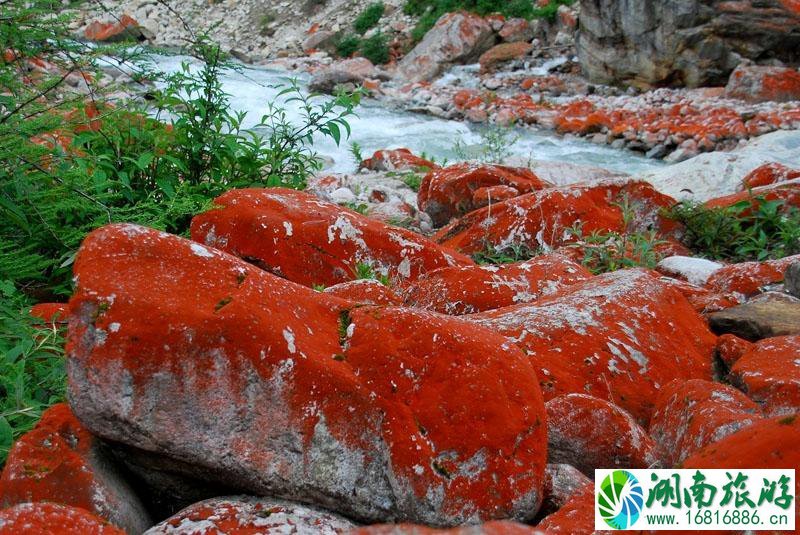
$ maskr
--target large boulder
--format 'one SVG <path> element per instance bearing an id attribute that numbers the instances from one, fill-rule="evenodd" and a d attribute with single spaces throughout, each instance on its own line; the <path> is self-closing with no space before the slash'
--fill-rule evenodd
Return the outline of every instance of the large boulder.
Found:
<path id="1" fill-rule="evenodd" d="M 436 169 L 428 173 L 421 182 L 418 197 L 418 207 L 430 215 L 435 226 L 441 226 L 447 223 L 453 218 L 464 214 L 487 204 L 476 200 L 476 192 L 482 189 L 497 186 L 506 186 L 515 190 L 515 196 L 532 192 L 551 186 L 548 182 L 541 180 L 527 168 L 470 163 L 460 163 L 443 168 Z M 494 199 L 494 203 L 504 199 Z"/>
<path id="2" fill-rule="evenodd" d="M 363 84 L 366 79 L 371 78 L 375 76 L 375 67 L 368 59 L 359 57 L 336 61 L 316 71 L 309 82 L 309 88 L 314 91 L 318 91 L 324 93 L 334 93 L 338 87 L 344 87 L 352 89 Z"/>
<path id="3" fill-rule="evenodd" d="M 633 415 L 639 424 L 646 424 L 651 416 L 657 391 L 673 379 L 711 379 L 712 354 L 716 338 L 708 329 L 704 320 L 680 293 L 642 270 L 624 270 L 595 277 L 533 302 L 470 315 L 471 319 L 507 336 L 526 351 L 538 373 L 546 400 L 568 393 L 583 393 L 613 402 Z"/>
<path id="4" fill-rule="evenodd" d="M 766 415 L 796 414 L 800 413 L 800 336 L 786 336 L 767 339 L 758 342 L 746 353 L 739 358 L 732 368 L 729 378 L 732 384 L 739 386 L 748 396 L 762 406 Z"/>
<path id="5" fill-rule="evenodd" d="M 762 419 L 761 412 L 758 406 L 741 392 L 730 386 L 705 380 L 674 380 L 663 387 L 656 400 L 655 409 L 649 428 L 650 435 L 659 445 L 664 462 L 667 467 L 675 466 L 694 453 L 709 445 Z"/>
<path id="6" fill-rule="evenodd" d="M 681 200 L 692 200 L 698 202 L 704 202 L 721 196 L 733 194 L 741 191 L 744 178 L 764 164 L 779 163 L 791 168 L 800 168 L 800 132 L 796 130 L 788 130 L 769 133 L 750 140 L 743 146 L 731 151 L 717 151 L 701 154 L 683 162 L 639 174 L 639 178 L 649 181 L 660 191 Z"/>
<path id="7" fill-rule="evenodd" d="M 192 238 L 201 243 L 218 248 L 247 260 L 266 270 L 295 282 L 310 286 L 322 284 L 328 286 L 357 279 L 359 267 L 368 267 L 377 274 L 400 280 L 414 279 L 424 272 L 441 267 L 473 264 L 470 259 L 437 245 L 416 233 L 380 222 L 329 202 L 322 201 L 312 194 L 281 188 L 231 190 L 215 200 L 217 207 L 194 218 L 191 227 Z"/>
<path id="8" fill-rule="evenodd" d="M 586 268 L 560 254 L 548 254 L 535 257 L 531 260 L 511 264 L 441 268 L 424 275 L 407 288 L 405 302 L 409 305 L 452 315 L 470 314 L 533 301 L 561 290 L 565 286 L 589 279 L 592 275 Z"/>
<path id="9" fill-rule="evenodd" d="M 546 403 L 548 419 L 548 462 L 572 465 L 592 479 L 595 469 L 618 468 L 647 468 L 655 466 L 659 461 L 655 442 L 631 415 L 614 404 L 585 394 L 573 393 L 554 398 Z"/>
<path id="10" fill-rule="evenodd" d="M 707 288 L 717 292 L 734 292 L 747 296 L 757 294 L 766 286 L 782 282 L 785 276 L 785 271 L 791 264 L 800 260 L 800 255 L 795 255 L 785 258 L 760 262 L 745 262 L 727 265 L 711 274 L 706 283 Z"/>
<path id="11" fill-rule="evenodd" d="M 140 533 L 151 525 L 149 516 L 142 503 L 108 457 L 103 447 L 75 417 L 68 406 L 64 403 L 55 405 L 45 411 L 35 428 L 18 439 L 11 449 L 0 479 L 0 509 L 30 502 L 46 501 L 84 509 L 131 533 Z"/>
<path id="12" fill-rule="evenodd" d="M 800 73 L 795 69 L 768 66 L 746 65 L 740 65 L 731 75 L 726 88 L 726 96 L 753 102 L 776 101 L 780 102 L 795 101 L 800 101 Z"/>
<path id="13" fill-rule="evenodd" d="M 144 535 L 167 535 L 190 534 L 196 535 L 235 534 L 281 535 L 289 533 L 302 534 L 337 535 L 348 531 L 356 526 L 346 519 L 327 512 L 299 504 L 267 498 L 259 498 L 248 496 L 233 496 L 210 499 L 194 504 L 147 530 Z"/>
<path id="14" fill-rule="evenodd" d="M 495 44 L 496 37 L 490 23 L 485 19 L 477 15 L 465 12 L 454 12 L 443 15 L 421 41 L 398 63 L 398 74 L 404 82 L 417 82 L 431 80 L 442 72 L 447 66 L 458 63 L 469 63 L 477 60 L 480 55 Z"/>
<path id="15" fill-rule="evenodd" d="M 725 85 L 731 72 L 743 58 L 761 60 L 773 58 L 789 63 L 800 63 L 800 13 L 781 0 L 765 0 L 757 2 L 714 0 L 580 0 L 580 35 L 577 42 L 579 60 L 586 76 L 596 83 L 621 83 L 644 87 L 671 85 L 702 86 Z"/>
<path id="16" fill-rule="evenodd" d="M 240 491 L 308 502 L 363 521 L 410 521 L 442 526 L 500 518 L 529 519 L 540 505 L 546 454 L 545 412 L 538 380 L 528 358 L 502 336 L 465 320 L 412 309 L 362 306 L 282 280 L 235 257 L 187 240 L 134 225 L 110 225 L 90 233 L 79 250 L 74 269 L 78 285 L 70 302 L 69 363 L 69 396 L 75 413 L 92 432 L 114 443 L 147 453 L 147 458 L 179 473 L 216 482 Z"/>
<path id="17" fill-rule="evenodd" d="M 649 184 L 644 182 L 619 180 L 596 185 L 576 185 L 543 189 L 473 211 L 445 226 L 433 238 L 441 244 L 467 254 L 481 253 L 489 249 L 504 250 L 510 247 L 524 246 L 533 251 L 558 247 L 575 241 L 575 235 L 569 231 L 580 225 L 584 236 L 595 232 L 631 232 L 652 230 L 661 231 L 666 235 L 674 231 L 677 225 L 662 216 L 662 210 L 675 204 L 674 199 L 658 192 Z M 622 207 L 626 202 L 631 212 L 631 220 L 627 222 Z"/>

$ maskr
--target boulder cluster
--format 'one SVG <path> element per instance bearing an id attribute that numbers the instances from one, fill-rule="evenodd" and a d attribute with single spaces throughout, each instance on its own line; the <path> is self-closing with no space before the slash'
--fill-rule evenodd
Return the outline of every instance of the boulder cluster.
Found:
<path id="1" fill-rule="evenodd" d="M 525 169 L 492 165 L 462 164 L 432 170 L 421 183 L 418 203 L 440 229 L 430 237 L 383 223 L 305 192 L 277 188 L 231 190 L 192 222 L 190 240 L 128 223 L 99 227 L 85 239 L 74 264 L 76 290 L 68 305 L 39 305 L 32 313 L 48 319 L 60 313 L 68 319 L 68 403 L 56 405 L 13 446 L 0 480 L 0 533 L 36 533 L 58 524 L 65 533 L 243 533 L 470 534 L 593 533 L 595 468 L 697 467 L 800 468 L 800 323 L 797 319 L 800 255 L 779 260 L 726 265 L 690 257 L 680 241 L 681 227 L 662 215 L 675 201 L 646 183 L 617 177 L 559 187 Z M 580 262 L 586 244 L 567 230 L 578 225 L 586 232 L 655 232 L 671 255 L 654 270 L 635 268 L 595 275 Z M 774 165 L 747 176 L 742 196 L 762 187 L 797 207 L 800 203 L 795 171 Z M 478 265 L 470 255 L 516 246 L 541 253 L 524 262 Z M 403 150 L 377 152 L 369 164 L 411 168 L 424 161 Z M 714 315 L 737 313 L 748 321 L 722 321 Z M 708 201 L 716 206 L 743 201 L 736 197 Z M 766 305 L 760 316 L 746 310 Z"/>

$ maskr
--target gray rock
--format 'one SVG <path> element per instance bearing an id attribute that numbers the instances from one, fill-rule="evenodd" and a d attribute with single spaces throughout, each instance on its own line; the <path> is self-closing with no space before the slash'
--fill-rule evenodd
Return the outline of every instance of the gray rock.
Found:
<path id="1" fill-rule="evenodd" d="M 791 295 L 800 299 L 800 262 L 795 262 L 786 269 L 784 284 L 786 291 Z"/>
<path id="2" fill-rule="evenodd" d="M 744 304 L 708 315 L 710 328 L 717 334 L 733 334 L 747 340 L 754 341 L 777 336 L 796 335 L 800 334 L 800 300 L 774 291 Z"/>
<path id="3" fill-rule="evenodd" d="M 343 517 L 302 504 L 272 499 L 247 496 L 230 496 L 215 498 L 196 503 L 190 506 L 146 531 L 144 535 L 158 535 L 219 532 L 224 533 L 252 532 L 267 535 L 277 535 L 289 533 L 304 534 L 335 535 L 351 530 L 356 526 Z"/>
<path id="4" fill-rule="evenodd" d="M 430 80 L 438 75 L 449 65 L 460 63 L 469 63 L 474 61 L 495 44 L 496 36 L 491 26 L 484 18 L 463 12 L 444 14 L 416 47 L 398 63 L 398 75 L 405 82 L 415 82 Z"/>
<path id="5" fill-rule="evenodd" d="M 585 75 L 594 83 L 621 83 L 644 87 L 659 85 L 684 85 L 692 87 L 725 84 L 730 73 L 743 58 L 758 59 L 773 57 L 792 64 L 800 61 L 800 15 L 778 0 L 764 0 L 757 2 L 733 2 L 721 0 L 580 0 L 580 28 L 577 44 L 579 58 Z"/>

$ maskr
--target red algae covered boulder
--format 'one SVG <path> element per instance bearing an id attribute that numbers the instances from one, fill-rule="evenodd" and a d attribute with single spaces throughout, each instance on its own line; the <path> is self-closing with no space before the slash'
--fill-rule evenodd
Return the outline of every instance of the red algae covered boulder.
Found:
<path id="1" fill-rule="evenodd" d="M 581 265 L 557 254 L 547 254 L 523 262 L 510 264 L 443 268 L 428 273 L 410 285 L 406 293 L 406 304 L 451 315 L 470 314 L 536 300 L 543 296 L 554 293 L 566 286 L 589 279 L 592 275 Z"/>
<path id="2" fill-rule="evenodd" d="M 471 13 L 460 11 L 446 14 L 439 18 L 434 27 L 427 32 L 420 43 L 398 63 L 398 71 L 400 79 L 410 82 L 430 81 L 442 72 L 449 64 L 474 62 L 485 51 L 495 44 L 495 35 L 491 25 L 487 19 Z"/>
<path id="3" fill-rule="evenodd" d="M 473 192 L 472 199 L 476 209 L 495 203 L 510 199 L 520 195 L 519 191 L 515 188 L 511 186 L 500 185 L 496 186 L 482 187 L 477 189 Z"/>
<path id="4" fill-rule="evenodd" d="M 682 462 L 681 468 L 728 469 L 791 469 L 800 470 L 800 418 L 797 414 L 787 416 L 778 416 L 762 420 L 702 449 Z M 800 495 L 800 480 L 795 476 L 794 496 Z M 795 514 L 796 522 L 800 522 L 800 508 L 795 506 Z"/>
<path id="5" fill-rule="evenodd" d="M 754 347 L 752 343 L 748 341 L 731 334 L 724 334 L 718 337 L 716 348 L 716 356 L 730 369 L 739 358 L 750 351 Z"/>
<path id="6" fill-rule="evenodd" d="M 549 187 L 549 183 L 540 179 L 528 169 L 495 165 L 468 163 L 460 163 L 432 171 L 426 175 L 421 183 L 418 195 L 418 207 L 431 216 L 435 226 L 441 226 L 449 222 L 452 218 L 460 216 L 477 208 L 475 196 L 477 190 L 495 186 L 507 186 L 515 189 L 519 195 Z"/>
<path id="7" fill-rule="evenodd" d="M 106 521 L 81 508 L 45 502 L 19 504 L 10 508 L 0 511 L 0 535 L 43 535 L 53 533 L 61 535 L 126 535 L 126 532 L 113 526 Z"/>
<path id="8" fill-rule="evenodd" d="M 650 436 L 658 443 L 665 466 L 671 467 L 681 463 L 684 459 L 708 445 L 718 441 L 762 419 L 761 412 L 758 406 L 739 391 L 732 387 L 711 381 L 694 379 L 694 380 L 675 380 L 664 386 L 658 394 L 655 410 L 649 426 Z"/>
<path id="9" fill-rule="evenodd" d="M 415 155 L 408 149 L 403 148 L 388 150 L 379 150 L 374 153 L 372 157 L 361 162 L 360 167 L 366 169 L 374 171 L 431 170 L 439 168 L 435 163 Z"/>
<path id="10" fill-rule="evenodd" d="M 763 186 L 756 187 L 721 197 L 711 199 L 705 202 L 705 206 L 709 208 L 727 208 L 737 204 L 749 202 L 753 206 L 742 213 L 747 216 L 753 210 L 757 209 L 758 205 L 765 200 L 780 202 L 786 207 L 791 207 L 800 208 L 800 178 L 795 178 L 784 181 L 779 181 L 775 183 Z"/>
<path id="11" fill-rule="evenodd" d="M 784 336 L 761 340 L 753 345 L 750 350 L 741 356 L 732 367 L 729 380 L 762 406 L 765 414 L 769 416 L 800 413 L 800 336 Z"/>
<path id="12" fill-rule="evenodd" d="M 47 501 L 84 509 L 131 533 L 140 533 L 150 525 L 149 516 L 139 500 L 118 472 L 104 455 L 95 438 L 80 424 L 66 404 L 62 403 L 53 406 L 46 411 L 34 429 L 20 437 L 11 449 L 0 479 L 0 509 L 28 502 Z"/>
<path id="13" fill-rule="evenodd" d="M 800 101 L 800 73 L 796 69 L 770 66 L 748 65 L 741 65 L 732 72 L 725 90 L 726 96 L 730 98 L 736 98 L 753 102 L 775 101 L 779 102 Z"/>
<path id="14" fill-rule="evenodd" d="M 594 532 L 595 506 L 594 484 L 588 483 L 574 493 L 567 503 L 557 511 L 547 516 L 536 526 L 540 533 L 551 534 L 579 535 L 607 532 Z"/>
<path id="15" fill-rule="evenodd" d="M 702 314 L 709 314 L 739 305 L 743 300 L 739 295 L 732 293 L 721 293 L 713 292 L 706 288 L 689 283 L 689 282 L 667 276 L 657 278 L 663 283 L 679 291 L 689 302 L 696 311 Z M 658 272 L 651 272 L 655 277 Z"/>
<path id="16" fill-rule="evenodd" d="M 324 289 L 323 293 L 361 304 L 382 305 L 401 305 L 404 301 L 393 289 L 376 280 L 362 279 L 338 284 Z"/>
<path id="17" fill-rule="evenodd" d="M 283 188 L 231 190 L 215 200 L 218 207 L 197 216 L 192 220 L 191 235 L 195 241 L 229 252 L 281 277 L 308 286 L 323 284 L 328 286 L 356 279 L 356 271 L 360 263 L 368 265 L 377 273 L 393 279 L 414 279 L 424 272 L 441 267 L 473 264 L 470 259 L 439 246 L 416 233 L 380 222 L 334 204 L 323 201 L 311 194 Z"/>
<path id="18" fill-rule="evenodd" d="M 540 248 L 554 248 L 574 241 L 574 237 L 569 230 L 579 223 L 585 236 L 593 232 L 660 230 L 664 236 L 676 231 L 677 226 L 660 215 L 661 210 L 675 204 L 674 199 L 659 193 L 651 185 L 644 182 L 609 182 L 596 186 L 577 185 L 546 189 L 527 194 L 471 212 L 441 229 L 433 238 L 438 242 L 467 254 L 481 252 L 490 247 L 501 250 L 511 246 L 525 245 L 533 250 Z M 626 199 L 634 218 L 626 230 L 621 205 Z"/>
<path id="19" fill-rule="evenodd" d="M 291 500 L 313 500 L 316 505 L 365 521 L 408 521 L 442 526 L 500 518 L 528 519 L 540 507 L 546 452 L 544 405 L 536 376 L 528 358 L 505 338 L 464 320 L 413 309 L 361 306 L 282 280 L 235 257 L 187 240 L 134 225 L 108 225 L 87 236 L 74 263 L 78 286 L 70 304 L 69 391 L 74 410 L 91 431 L 107 439 L 149 452 L 149 459 L 162 458 L 164 465 L 188 475 L 199 474 L 231 487 Z"/>
<path id="20" fill-rule="evenodd" d="M 259 498 L 247 496 L 232 496 L 211 499 L 196 503 L 188 507 L 146 531 L 144 535 L 163 535 L 182 533 L 197 535 L 214 535 L 218 534 L 237 535 L 282 535 L 288 533 L 312 533 L 322 535 L 335 535 L 349 531 L 354 525 L 348 520 L 333 514 L 304 505 L 267 498 Z"/>
<path id="21" fill-rule="evenodd" d="M 482 54 L 479 59 L 480 69 L 481 73 L 486 73 L 493 72 L 497 66 L 505 62 L 521 58 L 528 55 L 533 48 L 533 44 L 522 41 L 517 41 L 515 42 L 498 44 Z"/>
<path id="22" fill-rule="evenodd" d="M 113 22 L 109 22 L 93 21 L 85 28 L 84 33 L 85 38 L 92 41 L 117 42 L 128 40 L 136 40 L 141 38 L 142 34 L 139 23 L 127 14 L 123 14 L 119 19 Z"/>
<path id="23" fill-rule="evenodd" d="M 447 529 L 438 529 L 420 525 L 406 524 L 382 524 L 362 527 L 348 532 L 348 535 L 535 535 L 542 533 L 531 526 L 509 521 L 494 521 L 483 524 L 464 526 Z"/>
<path id="24" fill-rule="evenodd" d="M 779 163 L 767 163 L 755 169 L 745 176 L 742 182 L 742 189 L 750 189 L 774 184 L 800 178 L 800 170 L 792 169 Z"/>
<path id="25" fill-rule="evenodd" d="M 602 468 L 646 468 L 657 465 L 658 459 L 656 444 L 638 424 L 630 414 L 610 402 L 583 394 L 573 393 L 551 399 L 545 404 L 548 420 L 548 462 L 571 465 L 590 477 L 594 478 L 594 470 Z"/>
<path id="26" fill-rule="evenodd" d="M 680 293 L 641 270 L 624 270 L 594 277 L 528 304 L 521 304 L 468 316 L 474 321 L 508 337 L 528 354 L 537 372 L 546 401 L 567 393 L 583 393 L 610 401 L 629 412 L 641 424 L 647 423 L 654 408 L 654 400 L 659 389 L 673 379 L 711 379 L 712 354 L 716 338 L 709 330 L 705 321 Z"/>
<path id="27" fill-rule="evenodd" d="M 726 266 L 713 273 L 708 279 L 706 287 L 717 292 L 733 292 L 747 296 L 759 293 L 764 286 L 783 282 L 785 271 L 791 264 L 800 260 L 800 254 L 781 259 L 758 262 L 745 262 Z"/>

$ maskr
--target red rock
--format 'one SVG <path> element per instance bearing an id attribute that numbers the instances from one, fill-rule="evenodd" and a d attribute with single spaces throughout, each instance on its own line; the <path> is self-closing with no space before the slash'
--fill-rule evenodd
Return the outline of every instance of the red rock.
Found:
<path id="1" fill-rule="evenodd" d="M 741 65 L 732 72 L 726 87 L 726 96 L 754 102 L 776 101 L 781 102 L 800 101 L 800 73 L 795 69 L 769 66 L 747 65 Z"/>
<path id="2" fill-rule="evenodd" d="M 464 64 L 473 62 L 495 43 L 495 34 L 489 22 L 481 16 L 462 11 L 445 14 L 440 17 L 433 28 L 429 30 L 420 43 L 398 63 L 398 72 L 401 79 L 411 82 L 417 82 L 431 80 L 439 74 L 450 64 Z"/>
<path id="3" fill-rule="evenodd" d="M 196 535 L 282 535 L 288 533 L 304 534 L 336 535 L 350 530 L 354 525 L 349 521 L 336 515 L 304 505 L 267 498 L 259 498 L 247 496 L 232 496 L 210 499 L 194 504 L 147 530 L 146 535 L 153 535 L 182 533 Z"/>
<path id="4" fill-rule="evenodd" d="M 796 415 L 780 416 L 762 420 L 706 447 L 685 460 L 681 468 L 699 468 L 732 470 L 739 469 L 800 469 L 800 450 L 797 446 L 800 441 L 800 418 Z M 800 495 L 800 479 L 795 477 L 795 496 Z M 796 523 L 800 523 L 800 508 L 795 507 Z"/>
<path id="5" fill-rule="evenodd" d="M 794 207 L 800 209 L 800 178 L 796 178 L 790 180 L 778 182 L 773 184 L 758 187 L 717 198 L 712 199 L 704 203 L 707 208 L 727 208 L 736 204 L 748 201 L 751 203 L 752 209 L 745 210 L 742 214 L 749 215 L 752 211 L 756 209 L 760 201 L 764 200 L 769 201 L 778 201 L 782 202 L 784 206 Z"/>
<path id="6" fill-rule="evenodd" d="M 42 535 L 54 533 L 61 535 L 126 535 L 125 531 L 112 526 L 106 521 L 80 508 L 45 502 L 22 504 L 0 511 L 0 535 Z"/>
<path id="7" fill-rule="evenodd" d="M 324 289 L 324 293 L 360 304 L 385 305 L 389 306 L 402 304 L 403 300 L 395 291 L 378 281 L 374 280 L 356 280 L 335 285 Z"/>
<path id="8" fill-rule="evenodd" d="M 502 185 L 483 187 L 474 190 L 472 197 L 473 204 L 476 209 L 519 196 L 520 192 L 514 187 Z"/>
<path id="9" fill-rule="evenodd" d="M 761 166 L 750 172 L 743 180 L 743 189 L 750 189 L 758 187 L 765 186 L 800 178 L 800 170 L 795 170 L 778 163 L 769 163 Z"/>
<path id="10" fill-rule="evenodd" d="M 528 525 L 507 521 L 492 521 L 484 524 L 458 527 L 447 529 L 438 529 L 425 526 L 409 524 L 382 524 L 362 527 L 349 532 L 348 535 L 538 535 L 539 531 Z"/>
<path id="11" fill-rule="evenodd" d="M 553 398 L 545 404 L 548 418 L 548 462 L 561 463 L 573 466 L 593 479 L 595 469 L 606 468 L 647 468 L 656 464 L 658 459 L 655 443 L 627 412 L 607 401 L 583 394 L 574 393 Z"/>
<path id="12" fill-rule="evenodd" d="M 141 503 L 119 474 L 104 456 L 94 437 L 79 423 L 66 404 L 62 403 L 53 406 L 46 411 L 35 428 L 18 439 L 11 449 L 0 479 L 0 509 L 24 503 L 46 501 L 83 509 L 133 533 L 140 533 L 150 525 L 149 516 Z"/>
<path id="13" fill-rule="evenodd" d="M 141 32 L 139 23 L 127 14 L 123 14 L 117 21 L 105 23 L 98 21 L 94 21 L 89 24 L 84 31 L 85 38 L 92 41 L 97 41 L 116 42 L 131 39 L 137 39 L 141 37 Z"/>
<path id="14" fill-rule="evenodd" d="M 710 276 L 706 285 L 710 290 L 718 292 L 735 292 L 747 296 L 759 293 L 762 287 L 783 282 L 784 274 L 789 265 L 800 260 L 800 254 L 777 260 L 770 260 L 762 262 L 744 262 L 723 267 Z"/>
<path id="15" fill-rule="evenodd" d="M 800 336 L 784 336 L 761 340 L 753 345 L 750 350 L 741 356 L 732 367 L 729 379 L 731 383 L 738 386 L 752 399 L 761 405 L 766 415 L 771 416 L 800 413 Z"/>
<path id="16" fill-rule="evenodd" d="M 732 334 L 723 334 L 718 339 L 716 349 L 716 354 L 728 368 L 731 368 L 742 356 L 750 351 L 753 346 L 751 342 L 738 337 Z"/>
<path id="17" fill-rule="evenodd" d="M 40 303 L 31 307 L 30 314 L 33 317 L 41 319 L 48 323 L 55 324 L 63 324 L 67 322 L 67 312 L 68 308 L 66 303 Z"/>
<path id="18" fill-rule="evenodd" d="M 660 387 L 675 379 L 710 379 L 712 354 L 716 337 L 710 332 L 704 319 L 696 313 L 680 293 L 640 270 L 624 270 L 599 276 L 567 287 L 555 294 L 541 298 L 534 303 L 513 306 L 472 315 L 470 319 L 509 337 L 529 355 L 538 374 L 546 401 L 567 393 L 582 393 L 608 400 L 631 413 L 640 424 L 646 424 L 654 407 L 655 396 Z"/>
<path id="19" fill-rule="evenodd" d="M 440 167 L 429 160 L 415 156 L 409 149 L 403 148 L 390 150 L 380 150 L 375 152 L 372 157 L 361 162 L 360 167 L 375 171 L 423 170 L 429 171 Z"/>
<path id="20" fill-rule="evenodd" d="M 441 226 L 453 218 L 471 211 L 475 209 L 474 193 L 481 188 L 503 185 L 515 188 L 520 193 L 527 193 L 548 187 L 550 184 L 540 179 L 527 168 L 517 168 L 495 165 L 486 165 L 470 163 L 460 163 L 433 171 L 427 174 L 422 181 L 418 195 L 418 207 L 428 213 L 436 226 Z"/>
<path id="21" fill-rule="evenodd" d="M 570 535 L 586 535 L 605 532 L 594 532 L 595 506 L 595 500 L 594 485 L 590 483 L 575 493 L 572 497 L 564 506 L 554 513 L 544 518 L 536 527 L 539 531 L 549 535 L 561 534 Z"/>
<path id="22" fill-rule="evenodd" d="M 287 499 L 312 496 L 316 505 L 365 521 L 392 519 L 441 525 L 502 518 L 528 519 L 539 509 L 546 456 L 545 413 L 536 374 L 524 354 L 502 336 L 464 320 L 412 309 L 361 306 L 285 281 L 225 253 L 180 238 L 133 225 L 109 225 L 91 233 L 80 248 L 74 268 L 79 285 L 70 303 L 69 394 L 75 412 L 94 434 L 150 452 L 148 458 L 181 473 L 193 473 L 191 465 L 203 466 L 203 474 L 232 486 Z"/>
<path id="23" fill-rule="evenodd" d="M 236 255 L 289 280 L 309 286 L 322 284 L 328 286 L 356 279 L 357 264 L 369 264 L 377 274 L 388 276 L 391 280 L 414 279 L 424 272 L 441 267 L 473 264 L 470 259 L 439 246 L 416 233 L 380 222 L 334 204 L 323 201 L 308 193 L 279 188 L 231 190 L 215 200 L 218 207 L 197 216 L 192 220 L 191 233 L 194 240 Z"/>
<path id="24" fill-rule="evenodd" d="M 406 294 L 406 304 L 452 315 L 470 314 L 517 304 L 531 302 L 555 292 L 568 285 L 589 279 L 592 275 L 580 265 L 558 254 L 537 256 L 528 261 L 513 264 L 443 268 L 428 273 L 410 285 Z"/>
<path id="25" fill-rule="evenodd" d="M 523 41 L 516 41 L 518 42 L 503 43 L 496 45 L 481 55 L 479 59 L 480 69 L 481 73 L 493 72 L 498 65 L 512 60 L 521 58 L 529 54 L 533 48 L 533 44 Z"/>
<path id="26" fill-rule="evenodd" d="M 660 281 L 674 288 L 684 295 L 689 302 L 696 311 L 702 314 L 708 314 L 736 306 L 742 303 L 743 300 L 733 293 L 716 293 L 702 287 L 677 279 L 670 277 L 658 277 Z M 657 276 L 657 272 L 652 272 L 652 276 Z"/>
<path id="27" fill-rule="evenodd" d="M 675 380 L 664 386 L 658 394 L 655 410 L 649 426 L 650 435 L 658 444 L 661 450 L 661 455 L 667 467 L 675 466 L 691 455 L 705 447 L 762 419 L 761 412 L 758 406 L 735 388 L 715 382 L 694 379 L 694 380 Z"/>
<path id="28" fill-rule="evenodd" d="M 524 41 L 529 41 L 534 38 L 533 30 L 528 20 L 524 18 L 512 18 L 505 21 L 501 30 L 497 33 L 503 41 L 509 43 Z"/>
<path id="29" fill-rule="evenodd" d="M 661 216 L 662 209 L 674 205 L 673 199 L 656 191 L 649 183 L 633 181 L 608 181 L 594 186 L 580 185 L 547 188 L 471 212 L 441 229 L 433 238 L 438 242 L 467 254 L 482 252 L 489 246 L 502 250 L 510 246 L 524 245 L 533 250 L 550 247 L 555 248 L 575 240 L 569 230 L 577 224 L 582 224 L 583 234 L 587 235 L 593 232 L 623 232 L 625 224 L 620 204 L 627 198 L 634 215 L 627 231 L 631 232 L 652 229 L 660 230 L 663 236 L 670 236 L 678 226 Z M 441 213 L 440 206 L 449 201 L 438 201 L 428 212 Z M 452 195 L 448 207 L 465 198 Z M 420 207 L 425 199 L 420 189 Z"/>

